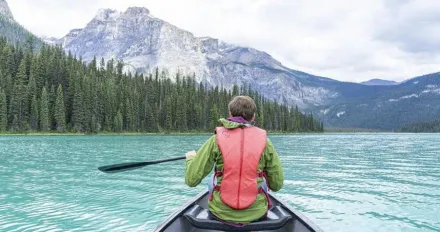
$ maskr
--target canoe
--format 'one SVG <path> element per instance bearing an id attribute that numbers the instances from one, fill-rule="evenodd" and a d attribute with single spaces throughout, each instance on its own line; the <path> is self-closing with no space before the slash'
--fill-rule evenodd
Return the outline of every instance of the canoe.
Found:
<path id="1" fill-rule="evenodd" d="M 269 197 L 273 207 L 268 211 L 267 215 L 263 220 L 249 224 L 244 227 L 239 227 L 220 222 L 220 221 L 213 219 L 208 210 L 208 191 L 204 191 L 189 201 L 166 219 L 166 220 L 153 231 L 158 232 L 195 232 L 204 231 L 208 232 L 213 231 L 254 231 L 293 232 L 325 232 L 305 216 L 280 200 L 269 192 Z"/>

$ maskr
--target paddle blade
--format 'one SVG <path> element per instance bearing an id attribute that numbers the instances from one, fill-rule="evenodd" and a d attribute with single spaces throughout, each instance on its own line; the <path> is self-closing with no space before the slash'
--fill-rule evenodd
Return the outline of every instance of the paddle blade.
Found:
<path id="1" fill-rule="evenodd" d="M 116 164 L 112 165 L 104 166 L 97 168 L 101 171 L 107 173 L 114 173 L 126 171 L 136 169 L 141 168 L 147 165 L 148 165 L 149 162 L 132 162 L 128 163 Z"/>
<path id="2" fill-rule="evenodd" d="M 138 162 L 134 162 L 118 164 L 111 165 L 99 167 L 98 170 L 99 170 L 106 173 L 114 173 L 126 171 L 141 168 L 145 166 L 150 165 L 179 160 L 186 159 L 186 155 L 181 157 L 177 157 L 168 159 L 152 161 Z"/>

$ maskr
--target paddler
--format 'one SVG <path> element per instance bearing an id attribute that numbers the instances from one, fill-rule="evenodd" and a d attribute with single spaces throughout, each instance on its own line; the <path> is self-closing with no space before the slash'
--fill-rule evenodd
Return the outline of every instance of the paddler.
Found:
<path id="1" fill-rule="evenodd" d="M 226 222 L 238 224 L 247 224 L 264 218 L 270 206 L 267 193 L 269 189 L 275 192 L 282 188 L 284 179 L 283 170 L 279 157 L 272 143 L 267 136 L 266 131 L 255 126 L 256 105 L 252 98 L 245 96 L 236 96 L 228 105 L 229 114 L 228 119 L 219 119 L 220 126 L 215 129 L 215 134 L 207 140 L 197 152 L 193 151 L 186 153 L 186 161 L 185 182 L 190 187 L 196 187 L 215 168 L 213 177 L 209 178 L 208 185 L 210 194 L 209 205 L 209 210 L 212 215 L 219 220 Z"/>

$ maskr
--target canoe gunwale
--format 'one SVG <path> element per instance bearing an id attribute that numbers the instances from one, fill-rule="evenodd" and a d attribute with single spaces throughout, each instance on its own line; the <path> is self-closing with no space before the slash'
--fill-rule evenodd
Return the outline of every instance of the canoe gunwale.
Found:
<path id="1" fill-rule="evenodd" d="M 163 231 L 168 227 L 177 219 L 183 215 L 189 208 L 193 206 L 208 194 L 208 189 L 200 193 L 191 199 L 186 203 L 180 207 L 172 214 L 165 219 L 153 232 L 159 232 Z M 269 192 L 269 196 L 276 201 L 285 209 L 291 213 L 295 219 L 299 221 L 306 227 L 311 231 L 316 232 L 325 232 L 306 216 L 284 202 Z"/>
<path id="2" fill-rule="evenodd" d="M 179 217 L 183 216 L 184 212 L 191 207 L 197 202 L 201 199 L 208 193 L 207 189 L 206 191 L 203 191 L 191 199 L 186 203 L 177 209 L 174 213 L 167 217 L 165 221 L 162 222 L 160 226 L 158 226 L 154 232 L 160 232 L 167 228 L 173 221 Z"/>
<path id="3" fill-rule="evenodd" d="M 288 204 L 283 201 L 269 192 L 270 197 L 274 199 L 279 202 L 281 206 L 291 212 L 296 218 L 298 220 L 305 226 L 312 231 L 317 232 L 326 232 L 322 229 L 307 217 L 303 214 L 296 210 Z"/>

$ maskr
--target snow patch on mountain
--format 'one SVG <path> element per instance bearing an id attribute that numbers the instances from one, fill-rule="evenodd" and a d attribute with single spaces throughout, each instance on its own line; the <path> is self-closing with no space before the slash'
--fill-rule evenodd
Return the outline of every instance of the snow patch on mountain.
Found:
<path id="1" fill-rule="evenodd" d="M 403 96 L 398 99 L 390 99 L 387 101 L 392 102 L 396 102 L 404 99 L 417 98 L 420 96 L 417 94 L 410 94 L 412 95 L 407 95 Z"/>
<path id="2" fill-rule="evenodd" d="M 420 96 L 416 94 L 410 94 L 412 95 L 407 95 L 400 98 L 401 99 L 417 98 Z"/>
<path id="3" fill-rule="evenodd" d="M 397 102 L 404 99 L 418 98 L 423 95 L 428 94 L 439 94 L 440 96 L 440 88 L 438 88 L 437 89 L 438 85 L 427 85 L 425 90 L 421 91 L 419 94 L 415 94 L 407 95 L 403 96 L 398 99 L 390 99 L 387 101 L 392 102 Z"/>
<path id="4" fill-rule="evenodd" d="M 436 85 L 427 85 L 425 90 L 421 92 L 423 93 L 421 94 L 426 94 L 431 93 L 436 94 L 440 94 L 440 88 L 437 88 L 440 86 Z"/>
<path id="5" fill-rule="evenodd" d="M 324 110 L 320 110 L 320 111 L 322 114 L 327 115 L 330 110 L 331 109 L 326 109 Z"/>
<path id="6" fill-rule="evenodd" d="M 342 116 L 346 113 L 346 111 L 342 111 L 340 112 L 339 112 L 336 114 L 338 118 Z"/>

